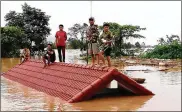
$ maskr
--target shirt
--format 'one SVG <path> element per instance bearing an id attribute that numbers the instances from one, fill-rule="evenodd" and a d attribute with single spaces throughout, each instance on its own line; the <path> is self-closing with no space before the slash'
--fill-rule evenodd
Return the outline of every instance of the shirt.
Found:
<path id="1" fill-rule="evenodd" d="M 89 41 L 89 42 L 93 43 L 97 43 L 99 36 L 98 26 L 96 25 L 92 25 L 88 27 L 86 34 L 87 38 Z"/>
<path id="2" fill-rule="evenodd" d="M 48 48 L 46 53 L 46 54 L 50 56 L 50 60 L 53 61 L 55 61 L 56 57 L 55 55 L 55 51 L 52 49 L 48 50 Z M 53 54 L 49 53 L 48 51 L 53 52 Z"/>
<path id="3" fill-rule="evenodd" d="M 101 45 L 103 44 L 102 39 L 106 41 L 107 42 L 111 42 L 111 41 L 113 37 L 111 31 L 104 32 L 103 30 L 103 33 L 100 35 L 99 42 Z M 108 43 L 109 46 L 111 46 L 111 43 Z"/>
<path id="4" fill-rule="evenodd" d="M 57 31 L 55 36 L 56 38 L 56 46 L 65 46 L 66 45 L 67 35 L 65 31 Z"/>

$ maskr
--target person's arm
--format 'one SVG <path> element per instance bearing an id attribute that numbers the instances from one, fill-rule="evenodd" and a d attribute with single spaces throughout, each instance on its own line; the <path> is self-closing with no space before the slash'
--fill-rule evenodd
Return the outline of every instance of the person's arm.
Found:
<path id="1" fill-rule="evenodd" d="M 65 31 L 65 42 L 67 39 L 67 33 Z"/>
<path id="2" fill-rule="evenodd" d="M 99 32 L 98 25 L 95 25 L 96 33 L 95 31 L 94 36 L 99 37 L 100 32 L 99 34 Z"/>
<path id="3" fill-rule="evenodd" d="M 98 41 L 100 45 L 103 44 L 102 38 L 103 40 L 103 35 L 102 33 L 99 37 Z"/>
<path id="4" fill-rule="evenodd" d="M 110 44 L 112 43 L 113 36 L 111 32 L 110 32 L 108 36 L 109 36 L 108 39 L 107 43 Z"/>
<path id="5" fill-rule="evenodd" d="M 57 33 L 56 31 L 55 38 L 59 37 L 57 35 Z"/>
<path id="6" fill-rule="evenodd" d="M 25 56 L 28 57 L 30 56 L 30 50 L 28 48 L 25 53 Z"/>
<path id="7" fill-rule="evenodd" d="M 55 52 L 52 50 L 47 52 L 50 54 L 53 54 Z"/>
<path id="8" fill-rule="evenodd" d="M 86 40 L 89 40 L 90 36 L 90 34 L 89 27 L 86 32 Z"/>
<path id="9" fill-rule="evenodd" d="M 58 42 L 57 38 L 58 40 L 58 36 L 56 31 L 55 38 L 56 38 L 55 41 L 56 46 Z"/>

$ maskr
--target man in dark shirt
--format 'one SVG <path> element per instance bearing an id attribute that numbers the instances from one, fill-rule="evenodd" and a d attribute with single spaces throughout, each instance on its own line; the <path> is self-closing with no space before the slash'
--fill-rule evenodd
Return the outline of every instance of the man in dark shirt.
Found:
<path id="1" fill-rule="evenodd" d="M 50 44 L 48 44 L 47 52 L 46 53 L 43 57 L 44 67 L 46 67 L 46 59 L 48 61 L 48 65 L 50 65 L 50 61 L 51 63 L 55 62 L 56 59 L 55 52 L 52 48 L 52 45 Z"/>

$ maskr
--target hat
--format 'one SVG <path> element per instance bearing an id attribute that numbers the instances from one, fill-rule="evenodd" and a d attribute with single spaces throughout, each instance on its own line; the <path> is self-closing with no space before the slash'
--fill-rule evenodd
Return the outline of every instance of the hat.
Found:
<path id="1" fill-rule="evenodd" d="M 95 20 L 94 17 L 90 17 L 89 20 Z"/>

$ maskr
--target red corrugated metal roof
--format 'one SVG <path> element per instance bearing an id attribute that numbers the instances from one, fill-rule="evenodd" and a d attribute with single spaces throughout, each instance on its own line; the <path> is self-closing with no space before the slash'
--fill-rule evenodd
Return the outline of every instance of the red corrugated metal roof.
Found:
<path id="1" fill-rule="evenodd" d="M 25 85 L 35 89 L 60 98 L 68 102 L 77 102 L 89 99 L 92 95 L 93 95 L 98 91 L 106 87 L 107 83 L 108 84 L 114 79 L 118 81 L 120 86 L 128 90 L 129 90 L 137 95 L 149 95 L 153 94 L 153 93 L 137 83 L 133 80 L 122 74 L 115 69 L 113 68 L 90 67 L 85 65 L 76 64 L 60 63 L 54 63 L 50 66 L 43 68 L 43 62 L 36 60 L 29 60 L 31 61 L 27 61 L 20 65 L 18 65 L 11 69 L 2 76 Z"/>

